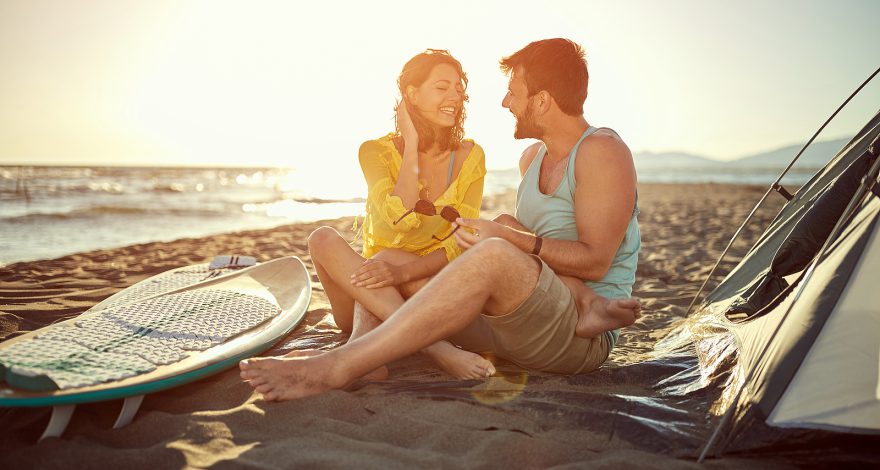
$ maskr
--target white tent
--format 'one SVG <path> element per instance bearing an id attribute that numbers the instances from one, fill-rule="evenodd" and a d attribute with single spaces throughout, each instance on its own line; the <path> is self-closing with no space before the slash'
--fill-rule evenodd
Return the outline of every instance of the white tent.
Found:
<path id="1" fill-rule="evenodd" d="M 735 351 L 736 364 L 716 409 L 722 416 L 702 455 L 729 449 L 749 449 L 767 443 L 768 432 L 756 433 L 758 427 L 782 437 L 787 429 L 814 429 L 852 433 L 880 434 L 880 233 L 880 187 L 877 183 L 880 164 L 880 112 L 826 166 L 792 196 L 775 184 L 775 189 L 790 199 L 749 252 L 693 313 L 690 322 L 701 364 L 706 370 L 716 367 L 720 355 Z"/>

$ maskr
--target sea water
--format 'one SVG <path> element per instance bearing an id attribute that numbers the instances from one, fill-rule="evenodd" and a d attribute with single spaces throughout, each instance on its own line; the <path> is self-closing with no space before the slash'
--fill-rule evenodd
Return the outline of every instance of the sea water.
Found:
<path id="1" fill-rule="evenodd" d="M 246 230 L 271 228 L 286 224 L 361 215 L 364 210 L 365 185 L 323 183 L 315 184 L 321 178 L 286 169 L 242 168 L 26 167 L 0 167 L 0 264 L 54 258 L 75 253 L 155 241 L 164 241 Z M 641 172 L 638 179 L 643 182 L 710 182 L 766 185 L 775 180 L 778 170 L 742 171 L 735 174 L 671 168 Z M 515 188 L 519 182 L 518 169 L 490 170 L 486 178 L 485 195 L 499 194 Z M 796 183 L 806 181 L 809 175 L 796 176 Z"/>

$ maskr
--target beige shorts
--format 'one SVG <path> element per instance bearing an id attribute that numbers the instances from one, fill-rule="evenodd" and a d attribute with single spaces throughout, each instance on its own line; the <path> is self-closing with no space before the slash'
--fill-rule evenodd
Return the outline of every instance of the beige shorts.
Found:
<path id="1" fill-rule="evenodd" d="M 537 284 L 529 297 L 513 311 L 503 316 L 482 315 L 476 322 L 460 333 L 450 338 L 452 342 L 466 349 L 476 352 L 491 353 L 508 360 L 524 368 L 564 374 L 576 374 L 596 370 L 606 359 L 611 351 L 605 334 L 591 339 L 576 337 L 577 309 L 571 292 L 547 264 L 541 261 L 541 270 Z"/>

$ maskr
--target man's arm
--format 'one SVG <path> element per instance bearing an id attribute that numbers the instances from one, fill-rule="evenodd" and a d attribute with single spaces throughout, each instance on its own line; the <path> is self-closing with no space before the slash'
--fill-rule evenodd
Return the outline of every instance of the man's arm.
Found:
<path id="1" fill-rule="evenodd" d="M 573 241 L 543 238 L 539 256 L 558 274 L 574 276 L 586 280 L 600 280 L 608 270 L 623 239 L 635 204 L 636 178 L 631 153 L 627 147 L 615 134 L 602 132 L 585 139 L 585 144 L 578 149 L 575 170 L 577 185 L 575 196 L 575 214 L 579 240 Z M 459 230 L 459 243 L 466 247 L 489 237 L 496 236 L 504 238 L 526 253 L 531 253 L 536 245 L 536 237 L 532 234 L 488 221 L 462 221 L 471 231 Z"/>
<path id="2" fill-rule="evenodd" d="M 636 189 L 636 175 L 630 151 L 617 135 L 610 131 L 601 131 L 587 138 L 579 150 L 575 166 L 575 175 L 577 182 L 575 197 L 575 215 L 578 234 L 578 241 L 544 239 L 540 257 L 559 274 L 566 274 L 593 281 L 599 280 L 606 274 L 623 239 L 635 205 Z"/>

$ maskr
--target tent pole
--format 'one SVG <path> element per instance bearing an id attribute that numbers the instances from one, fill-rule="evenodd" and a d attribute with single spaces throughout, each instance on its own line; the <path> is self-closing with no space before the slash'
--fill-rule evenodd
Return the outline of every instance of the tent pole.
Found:
<path id="1" fill-rule="evenodd" d="M 770 193 L 772 191 L 779 187 L 779 183 L 808 147 L 841 110 L 880 72 L 879 66 L 827 119 L 800 150 L 778 177 L 775 182 L 771 184 L 767 191 L 752 210 L 743 223 L 737 230 L 711 270 L 686 310 L 685 317 L 689 315 L 712 276 L 743 229 L 751 219 Z"/>
<path id="2" fill-rule="evenodd" d="M 729 406 L 710 438 L 705 445 L 696 463 L 702 463 L 708 453 L 720 435 L 721 431 L 730 419 L 734 411 L 736 402 L 739 400 L 740 394 L 738 393 L 732 405 Z M 742 390 L 742 386 L 740 390 Z"/>
<path id="3" fill-rule="evenodd" d="M 685 317 L 689 316 L 700 295 L 703 291 L 727 253 L 742 231 L 766 199 L 773 189 L 772 185 L 764 194 L 734 234 L 712 268 L 688 307 L 685 313 Z"/>

